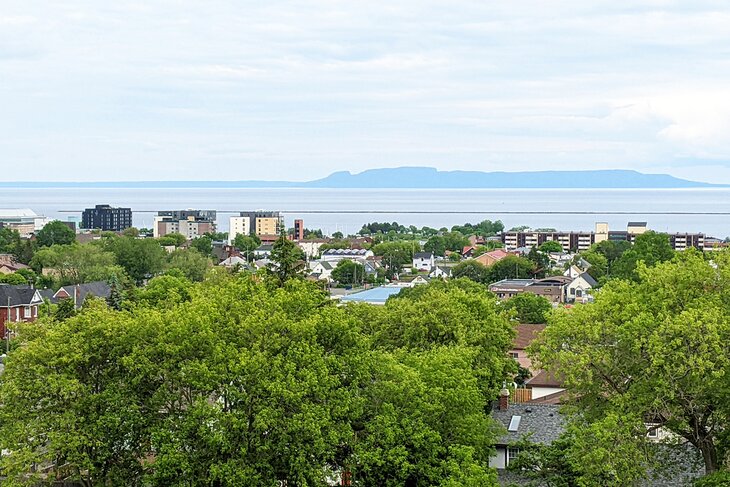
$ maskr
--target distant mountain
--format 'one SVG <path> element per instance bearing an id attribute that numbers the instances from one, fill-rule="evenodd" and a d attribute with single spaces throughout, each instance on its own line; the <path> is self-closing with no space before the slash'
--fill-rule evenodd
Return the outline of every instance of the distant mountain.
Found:
<path id="1" fill-rule="evenodd" d="M 399 167 L 367 170 L 356 174 L 344 171 L 334 173 L 324 178 L 306 182 L 270 181 L 176 181 L 92 182 L 0 182 L 0 187 L 47 188 L 79 187 L 102 188 L 234 188 L 238 187 L 255 188 L 439 188 L 449 189 L 490 188 L 561 188 L 682 188 L 727 187 L 727 185 L 705 183 L 681 179 L 665 174 L 646 174 L 631 170 L 559 171 L 517 172 L 443 171 L 427 167 Z"/>
<path id="2" fill-rule="evenodd" d="M 306 187 L 339 188 L 684 188 L 722 186 L 676 178 L 665 174 L 645 174 L 631 170 L 563 171 L 511 172 L 445 171 L 424 167 L 403 167 L 368 170 L 357 174 L 346 172 L 338 172 L 322 179 L 306 183 Z"/>

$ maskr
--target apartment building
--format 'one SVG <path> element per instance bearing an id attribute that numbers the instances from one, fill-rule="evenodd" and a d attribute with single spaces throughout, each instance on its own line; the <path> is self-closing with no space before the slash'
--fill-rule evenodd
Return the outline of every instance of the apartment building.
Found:
<path id="1" fill-rule="evenodd" d="M 88 208 L 83 211 L 82 218 L 81 228 L 88 229 L 98 229 L 104 231 L 113 231 L 118 232 L 126 229 L 132 227 L 132 212 L 131 208 L 124 208 L 112 207 L 109 205 L 97 205 L 93 208 Z"/>
<path id="2" fill-rule="evenodd" d="M 648 231 L 647 222 L 628 222 L 626 230 L 610 230 L 608 224 L 604 222 L 598 222 L 595 226 L 595 232 L 553 232 L 537 231 L 503 232 L 501 236 L 505 249 L 509 251 L 524 247 L 538 247 L 547 241 L 556 241 L 560 243 L 564 250 L 572 252 L 580 252 L 588 249 L 591 245 L 604 241 L 627 241 L 634 243 L 636 237 Z M 684 250 L 690 247 L 704 249 L 705 234 L 681 233 L 669 234 L 670 242 L 675 250 Z"/>
<path id="3" fill-rule="evenodd" d="M 238 216 L 233 216 L 229 218 L 229 242 L 233 241 L 237 235 L 242 234 L 244 235 L 255 234 L 260 237 L 264 236 L 267 237 L 278 236 L 284 227 L 284 221 L 283 217 L 279 212 L 258 210 L 260 211 L 240 212 Z M 302 233 L 303 231 L 303 223 L 302 225 Z"/>
<path id="4" fill-rule="evenodd" d="M 197 210 L 187 209 L 189 210 L 159 211 L 154 220 L 153 229 L 153 235 L 155 238 L 174 233 L 178 233 L 184 235 L 189 241 L 207 233 L 214 233 L 216 229 L 216 210 Z"/>

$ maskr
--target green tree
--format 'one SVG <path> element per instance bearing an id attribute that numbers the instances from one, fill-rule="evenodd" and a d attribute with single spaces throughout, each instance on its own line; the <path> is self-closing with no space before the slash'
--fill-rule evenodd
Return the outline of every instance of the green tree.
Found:
<path id="1" fill-rule="evenodd" d="M 21 241 L 19 231 L 5 227 L 1 227 L 0 230 L 0 253 L 14 253 L 19 246 Z"/>
<path id="2" fill-rule="evenodd" d="M 178 269 L 188 279 L 195 282 L 203 281 L 207 272 L 212 266 L 211 259 L 203 255 L 194 248 L 185 250 L 179 249 L 169 254 L 167 263 L 165 269 Z"/>
<path id="3" fill-rule="evenodd" d="M 668 235 L 651 231 L 645 233 L 637 236 L 633 246 L 622 254 L 611 268 L 609 276 L 624 279 L 638 280 L 639 276 L 638 269 L 638 263 L 643 262 L 648 266 L 652 266 L 658 263 L 668 261 L 673 257 L 675 253 L 671 246 Z"/>
<path id="4" fill-rule="evenodd" d="M 157 241 L 150 239 L 138 239 L 130 237 L 119 237 L 111 240 L 107 243 L 107 247 L 115 255 L 117 262 L 133 280 L 139 283 L 154 276 L 163 270 L 165 262 L 166 254 L 164 250 Z"/>
<path id="5" fill-rule="evenodd" d="M 24 285 L 29 284 L 28 280 L 22 275 L 16 272 L 17 273 L 4 274 L 0 274 L 0 283 L 8 284 L 13 285 Z"/>
<path id="6" fill-rule="evenodd" d="M 122 276 L 125 271 L 116 264 L 116 259 L 113 253 L 105 251 L 100 245 L 94 244 L 82 245 L 76 243 L 69 245 L 56 245 L 40 249 L 34 256 L 30 264 L 35 272 L 52 276 L 56 281 L 58 285 L 76 284 L 95 281 L 106 281 L 113 275 Z"/>
<path id="7" fill-rule="evenodd" d="M 458 263 L 452 270 L 452 278 L 467 278 L 479 283 L 489 283 L 490 275 L 489 269 L 478 261 L 471 259 Z"/>
<path id="8" fill-rule="evenodd" d="M 248 260 L 251 260 L 254 252 L 261 244 L 261 240 L 255 235 L 250 235 L 238 234 L 233 241 L 233 246 L 245 254 Z"/>
<path id="9" fill-rule="evenodd" d="M 636 459 L 645 456 L 647 429 L 645 422 L 653 423 L 685 440 L 702 455 L 708 474 L 720 468 L 727 422 L 730 399 L 730 383 L 727 372 L 730 368 L 730 321 L 726 312 L 730 294 L 730 254 L 722 253 L 713 256 L 713 263 L 707 262 L 699 252 L 688 251 L 652 268 L 637 264 L 638 281 L 612 280 L 604 286 L 593 304 L 555 313 L 533 349 L 539 366 L 563 375 L 571 395 L 581 398 L 573 412 L 571 421 L 582 423 L 576 440 L 584 452 L 594 448 L 592 461 L 621 475 L 626 465 L 644 465 Z M 609 452 L 606 438 L 611 438 Z"/>
<path id="10" fill-rule="evenodd" d="M 414 241 L 402 241 L 383 242 L 373 246 L 372 250 L 375 255 L 382 256 L 382 261 L 386 268 L 390 277 L 400 272 L 405 265 L 411 265 L 414 253 L 421 250 L 420 245 Z"/>
<path id="11" fill-rule="evenodd" d="M 110 308 L 117 310 L 121 310 L 124 299 L 123 290 L 122 292 L 121 285 L 117 279 L 116 275 L 112 275 L 108 281 L 108 284 L 110 288 L 110 293 L 106 300 Z"/>
<path id="12" fill-rule="evenodd" d="M 344 237 L 343 233 L 339 231 L 337 231 L 332 234 L 332 238 L 337 239 L 343 239 Z M 322 238 L 321 231 L 320 230 L 319 236 L 316 238 Z"/>
<path id="13" fill-rule="evenodd" d="M 534 245 L 527 255 L 527 259 L 533 263 L 533 275 L 536 277 L 544 277 L 548 268 L 550 264 L 549 258 L 546 254 L 541 251 L 538 251 Z"/>
<path id="14" fill-rule="evenodd" d="M 203 235 L 196 238 L 191 241 L 191 247 L 197 250 L 201 254 L 208 257 L 213 255 L 213 239 L 207 235 Z"/>
<path id="15" fill-rule="evenodd" d="M 159 237 L 157 240 L 161 246 L 172 246 L 179 247 L 186 242 L 186 237 L 179 233 L 172 233 Z"/>
<path id="16" fill-rule="evenodd" d="M 496 282 L 505 279 L 510 279 L 514 278 L 521 279 L 533 277 L 535 272 L 535 264 L 531 261 L 522 257 L 510 255 L 496 262 L 488 267 L 489 273 L 489 282 Z"/>
<path id="17" fill-rule="evenodd" d="M 348 259 L 344 259 L 339 261 L 336 267 L 332 271 L 332 278 L 340 284 L 348 286 L 351 285 L 362 285 L 365 279 L 365 267 L 357 262 Z"/>
<path id="18" fill-rule="evenodd" d="M 292 241 L 288 240 L 285 236 L 280 236 L 273 245 L 270 258 L 271 262 L 269 266 L 269 270 L 276 279 L 281 286 L 291 279 L 303 277 L 306 269 L 306 258 L 300 248 Z"/>
<path id="19" fill-rule="evenodd" d="M 546 322 L 552 307 L 551 303 L 545 298 L 531 293 L 521 293 L 502 303 L 502 306 L 506 309 L 515 311 L 517 320 L 522 323 L 526 323 L 541 324 Z"/>
<path id="20" fill-rule="evenodd" d="M 546 241 L 539 246 L 538 250 L 544 253 L 555 252 L 563 252 L 563 248 L 561 244 L 557 241 L 553 240 Z"/>
<path id="21" fill-rule="evenodd" d="M 439 256 L 443 256 L 447 250 L 446 245 L 446 241 L 444 237 L 440 235 L 436 235 L 429 238 L 424 245 L 424 251 L 433 253 L 435 255 Z"/>
<path id="22" fill-rule="evenodd" d="M 41 230 L 36 233 L 36 241 L 39 247 L 49 247 L 53 245 L 67 245 L 75 242 L 76 236 L 74 230 L 59 220 L 55 220 L 45 225 Z"/>

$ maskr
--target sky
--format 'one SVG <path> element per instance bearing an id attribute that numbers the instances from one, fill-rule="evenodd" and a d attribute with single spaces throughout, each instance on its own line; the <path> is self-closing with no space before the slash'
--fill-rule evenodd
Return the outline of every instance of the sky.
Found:
<path id="1" fill-rule="evenodd" d="M 225 1 L 157 0 L 101 2 L 97 0 L 3 0 L 0 12 L 0 179 L 11 181 L 210 180 L 311 180 L 342 170 L 357 172 L 377 167 L 428 166 L 446 170 L 524 170 L 631 169 L 711 182 L 730 182 L 730 3 L 723 1 L 545 1 L 315 0 Z"/>

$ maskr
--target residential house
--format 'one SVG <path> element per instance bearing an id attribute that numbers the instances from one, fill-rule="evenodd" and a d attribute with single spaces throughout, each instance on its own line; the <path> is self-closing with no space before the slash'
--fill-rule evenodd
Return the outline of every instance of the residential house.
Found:
<path id="1" fill-rule="evenodd" d="M 495 451 L 489 461 L 490 467 L 497 469 L 498 483 L 503 486 L 544 485 L 528 477 L 522 471 L 507 470 L 508 465 L 520 455 L 519 444 L 528 441 L 534 445 L 549 446 L 564 433 L 567 425 L 566 419 L 561 412 L 560 404 L 532 401 L 525 403 L 510 403 L 509 391 L 504 389 L 493 406 L 491 415 L 504 432 L 496 442 Z M 663 449 L 661 458 L 671 459 L 672 465 L 668 471 L 650 469 L 646 477 L 636 483 L 636 487 L 691 487 L 696 479 L 703 475 L 702 461 L 696 450 L 687 444 L 679 444 L 673 442 L 654 445 Z M 658 443 L 662 438 L 662 433 L 653 429 L 654 424 L 647 422 L 647 435 L 651 441 Z"/>
<path id="2" fill-rule="evenodd" d="M 429 252 L 416 252 L 413 257 L 412 262 L 412 267 L 419 271 L 423 271 L 427 272 L 431 270 L 435 265 L 435 257 L 433 253 Z"/>
<path id="3" fill-rule="evenodd" d="M 513 345 L 508 354 L 517 361 L 521 367 L 528 369 L 534 376 L 538 371 L 532 367 L 532 362 L 526 351 L 527 347 L 536 339 L 540 332 L 544 331 L 546 324 L 521 324 L 516 325 L 516 335 L 513 341 Z"/>
<path id="4" fill-rule="evenodd" d="M 565 391 L 564 381 L 560 376 L 553 373 L 542 370 L 540 370 L 531 378 L 527 380 L 525 386 L 532 390 L 532 399 L 535 400 L 549 395 L 561 393 Z"/>
<path id="5" fill-rule="evenodd" d="M 36 320 L 38 316 L 38 308 L 44 302 L 38 291 L 28 286 L 16 286 L 0 284 L 0 338 L 5 338 L 7 331 L 7 324 L 11 322 L 32 322 Z"/>
<path id="6" fill-rule="evenodd" d="M 273 244 L 261 244 L 258 248 L 254 250 L 253 254 L 256 259 L 266 259 L 270 258 L 273 248 Z"/>
<path id="7" fill-rule="evenodd" d="M 474 255 L 475 247 L 470 245 L 471 246 L 464 246 L 461 252 L 461 257 L 464 258 L 470 258 Z"/>
<path id="8" fill-rule="evenodd" d="M 496 250 L 489 251 L 476 257 L 474 260 L 486 266 L 490 266 L 496 262 L 497 262 L 512 254 L 501 249 L 494 249 Z"/>
<path id="9" fill-rule="evenodd" d="M 329 282 L 333 281 L 331 277 L 332 272 L 336 266 L 336 264 L 330 261 L 320 260 L 322 261 L 314 261 L 310 263 L 310 267 L 311 271 L 309 276 L 317 280 L 323 280 Z"/>
<path id="10" fill-rule="evenodd" d="M 510 404 L 508 390 L 504 389 L 492 411 L 492 417 L 498 424 L 502 426 L 505 432 L 496 442 L 494 455 L 489 460 L 490 467 L 500 470 L 506 469 L 520 452 L 514 445 L 526 439 L 536 444 L 549 445 L 558 438 L 565 428 L 565 421 L 559 412 L 559 406 L 546 404 L 533 404 L 529 403 L 515 404 Z"/>
<path id="11" fill-rule="evenodd" d="M 583 272 L 572 280 L 568 285 L 567 288 L 566 302 L 572 302 L 585 303 L 592 300 L 592 297 L 589 292 L 599 284 L 587 273 Z"/>
<path id="12" fill-rule="evenodd" d="M 17 262 L 12 254 L 0 254 L 0 274 L 10 274 L 22 269 L 26 269 L 30 268 L 27 265 Z"/>
<path id="13" fill-rule="evenodd" d="M 434 278 L 447 279 L 451 277 L 452 270 L 453 266 L 436 265 L 431 271 L 428 276 L 429 278 L 434 279 Z"/>
<path id="14" fill-rule="evenodd" d="M 54 292 L 48 289 L 38 291 L 43 299 L 48 299 L 51 303 L 56 304 L 62 300 L 69 299 L 73 299 L 76 309 L 80 308 L 88 297 L 95 297 L 105 299 L 109 297 L 111 293 L 111 288 L 107 282 L 103 281 L 93 281 L 93 282 L 63 286 Z"/>
<path id="15" fill-rule="evenodd" d="M 225 267 L 229 269 L 238 268 L 248 268 L 249 265 L 246 259 L 239 254 L 233 254 L 219 263 L 218 265 Z"/>

